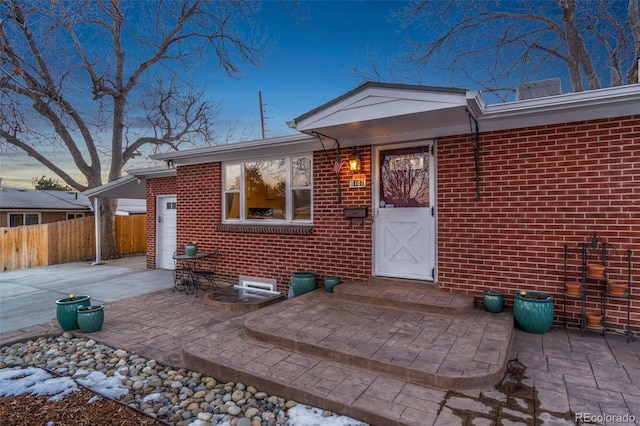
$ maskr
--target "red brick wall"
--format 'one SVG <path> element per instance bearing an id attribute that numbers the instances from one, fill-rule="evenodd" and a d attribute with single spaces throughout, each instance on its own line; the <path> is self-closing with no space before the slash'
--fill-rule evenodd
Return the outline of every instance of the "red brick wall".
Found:
<path id="1" fill-rule="evenodd" d="M 442 138 L 437 141 L 438 219 L 438 284 L 443 289 L 475 295 L 479 301 L 485 289 L 503 290 L 508 305 L 512 304 L 514 291 L 535 290 L 551 293 L 555 299 L 556 320 L 561 320 L 563 311 L 564 249 L 587 241 L 596 230 L 601 238 L 616 247 L 617 253 L 610 257 L 610 277 L 621 278 L 625 276 L 623 258 L 629 248 L 633 251 L 632 284 L 633 288 L 632 325 L 640 328 L 640 268 L 636 266 L 640 255 L 640 116 L 484 133 L 480 134 L 480 199 L 475 201 L 475 178 L 473 148 L 470 135 Z M 343 218 L 342 208 L 353 206 L 371 206 L 371 189 L 348 189 L 350 173 L 344 165 L 340 177 L 342 203 L 338 202 L 336 178 L 331 169 L 335 153 L 315 152 L 314 157 L 314 222 L 312 236 L 221 232 L 216 229 L 221 220 L 221 169 L 218 163 L 178 167 L 176 178 L 148 180 L 148 262 L 151 268 L 155 262 L 155 195 L 178 194 L 178 245 L 188 237 L 198 242 L 199 249 L 209 251 L 219 247 L 221 252 L 220 273 L 227 276 L 253 275 L 277 279 L 280 289 L 286 291 L 291 273 L 298 270 L 315 270 L 319 275 L 336 274 L 345 279 L 363 280 L 371 274 L 371 213 L 362 227 Z M 626 301 L 609 299 L 607 303 L 607 325 L 617 329 L 626 321 Z M 588 310 L 599 309 L 598 282 L 589 282 Z M 581 258 L 572 253 L 569 257 L 569 279 L 577 278 Z M 363 166 L 370 186 L 370 148 L 361 147 Z M 570 300 L 567 305 L 569 320 L 575 320 L 579 305 Z M 343 150 L 341 158 L 348 158 L 350 150 Z"/>
<path id="2" fill-rule="evenodd" d="M 222 254 L 218 268 L 220 274 L 232 277 L 247 275 L 277 279 L 280 290 L 286 292 L 291 274 L 301 270 L 316 271 L 320 283 L 324 274 L 339 275 L 342 279 L 363 280 L 371 275 L 371 217 L 366 218 L 363 227 L 358 223 L 351 226 L 349 221 L 343 217 L 343 207 L 369 206 L 371 202 L 370 188 L 348 189 L 348 181 L 351 175 L 345 164 L 341 169 L 340 180 L 342 203 L 338 202 L 337 178 L 332 169 L 336 151 L 314 153 L 313 192 L 314 190 L 313 235 L 280 235 L 217 231 L 222 218 L 221 177 L 221 163 L 213 163 L 178 167 L 175 187 L 178 200 L 177 243 L 182 244 L 188 238 L 197 242 L 199 251 L 211 251 L 218 248 Z M 363 169 L 368 177 L 370 170 L 370 149 L 361 149 Z M 149 236 L 155 235 L 155 221 L 151 219 L 148 224 Z M 149 208 L 148 217 L 155 218 L 155 206 Z M 343 150 L 341 158 L 348 158 L 350 150 Z M 159 184 L 154 183 L 151 187 L 160 192 Z M 155 251 L 155 246 L 152 241 L 147 247 Z M 166 191 L 172 192 L 173 187 L 166 185 Z"/>
<path id="3" fill-rule="evenodd" d="M 438 276 L 440 285 L 446 289 L 476 295 L 479 299 L 485 289 L 503 290 L 510 305 L 516 290 L 537 290 L 551 293 L 555 299 L 556 318 L 561 319 L 563 310 L 564 244 L 572 248 L 578 243 L 586 242 L 595 231 L 606 241 L 614 245 L 618 252 L 608 259 L 613 262 L 610 272 L 612 278 L 626 278 L 620 259 L 630 248 L 633 252 L 632 280 L 634 292 L 632 321 L 636 328 L 640 325 L 640 270 L 637 265 L 640 258 L 640 116 L 621 118 L 485 133 L 480 135 L 480 200 L 475 201 L 475 183 L 473 147 L 469 135 L 438 140 Z M 614 326 L 626 320 L 626 301 L 607 300 L 607 325 Z M 598 282 L 589 282 L 588 310 L 599 309 Z M 569 259 L 569 279 L 577 278 L 580 258 L 572 253 Z M 569 316 L 575 317 L 578 305 L 569 301 Z"/>

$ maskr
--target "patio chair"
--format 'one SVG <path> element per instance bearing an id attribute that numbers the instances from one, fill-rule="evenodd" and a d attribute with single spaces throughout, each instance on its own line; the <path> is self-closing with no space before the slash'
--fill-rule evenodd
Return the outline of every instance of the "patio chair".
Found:
<path id="1" fill-rule="evenodd" d="M 203 291 L 210 289 L 218 290 L 218 288 L 215 279 L 217 268 L 218 263 L 220 258 L 220 253 L 219 249 L 215 249 L 209 258 L 213 259 L 211 269 L 207 270 L 194 270 L 192 273 L 199 289 Z"/>

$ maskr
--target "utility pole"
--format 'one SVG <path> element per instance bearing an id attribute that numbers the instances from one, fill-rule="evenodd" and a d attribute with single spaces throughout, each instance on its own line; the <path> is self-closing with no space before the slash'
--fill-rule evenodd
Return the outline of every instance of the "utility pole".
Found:
<path id="1" fill-rule="evenodd" d="M 263 140 L 265 137 L 265 129 L 264 114 L 262 98 L 262 91 L 259 91 L 258 94 L 259 100 L 260 116 L 262 135 Z"/>

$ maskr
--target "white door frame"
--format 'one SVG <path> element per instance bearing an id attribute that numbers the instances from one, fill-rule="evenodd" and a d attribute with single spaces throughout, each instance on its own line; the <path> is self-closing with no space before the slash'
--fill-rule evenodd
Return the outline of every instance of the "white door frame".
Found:
<path id="1" fill-rule="evenodd" d="M 429 183 L 430 205 L 434 209 L 433 232 L 433 260 L 434 264 L 433 281 L 437 282 L 438 271 L 437 264 L 438 253 L 437 248 L 438 244 L 437 239 L 438 238 L 437 231 L 438 227 L 437 220 L 437 148 L 436 139 L 427 139 L 423 140 L 381 145 L 374 146 L 374 155 L 372 167 L 372 205 L 373 217 L 374 223 L 379 212 L 380 206 L 378 205 L 380 198 L 380 151 L 418 147 L 428 145 L 432 146 L 432 155 L 430 155 L 432 170 Z M 375 223 L 372 227 L 372 275 L 376 276 L 377 270 L 376 259 L 376 255 L 378 248 L 376 243 L 377 239 L 376 233 L 378 228 Z"/>
<path id="2" fill-rule="evenodd" d="M 166 210 L 165 204 L 169 201 L 173 200 L 177 202 L 177 195 L 165 195 L 156 195 L 156 233 L 155 237 L 156 245 L 155 268 L 174 269 L 173 261 L 167 264 L 163 264 L 162 257 L 166 249 L 169 249 L 172 254 L 174 253 L 177 246 L 176 239 L 176 234 L 171 241 L 163 237 L 164 233 L 166 231 L 165 226 L 166 220 L 163 214 Z M 177 208 L 176 211 L 176 223 L 174 227 L 177 233 Z M 162 244 L 170 244 L 170 246 L 166 247 Z"/>

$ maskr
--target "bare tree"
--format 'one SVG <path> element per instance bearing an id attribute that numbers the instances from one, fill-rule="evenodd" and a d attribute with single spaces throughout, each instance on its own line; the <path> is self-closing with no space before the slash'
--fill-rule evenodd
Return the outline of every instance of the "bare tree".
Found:
<path id="1" fill-rule="evenodd" d="M 242 63 L 257 64 L 264 46 L 253 26 L 258 3 L 249 1 L 181 0 L 145 1 L 107 0 L 0 0 L 0 149 L 12 146 L 22 150 L 48 168 L 74 189 L 81 191 L 101 185 L 105 174 L 108 182 L 121 177 L 125 164 L 136 156 L 162 148 L 177 149 L 184 143 L 198 145 L 215 143 L 212 126 L 218 105 L 203 97 L 203 89 L 193 85 L 195 68 L 206 61 L 214 63 L 229 76 L 238 75 Z M 104 203 L 102 247 L 106 258 L 115 256 L 114 217 L 115 205 L 114 201 Z M 68 152 L 77 168 L 86 179 L 86 183 L 77 180 L 46 154 L 52 144 Z M 109 165 L 104 173 L 102 159 Z"/>
<path id="2" fill-rule="evenodd" d="M 413 38 L 407 38 L 410 48 L 408 62 L 426 71 L 438 69 L 453 75 L 463 75 L 484 89 L 506 100 L 514 91 L 513 82 L 556 77 L 548 74 L 548 70 L 564 66 L 573 91 L 637 83 L 637 63 L 640 56 L 640 19 L 638 15 L 638 0 L 596 0 L 581 2 L 575 0 L 498 2 L 494 1 L 418 0 L 393 15 L 402 22 L 404 30 L 415 30 Z"/>

